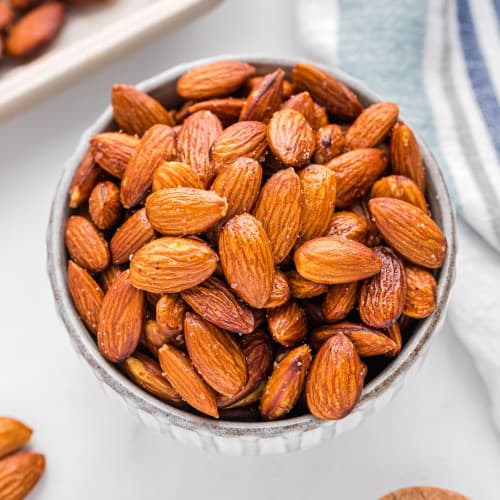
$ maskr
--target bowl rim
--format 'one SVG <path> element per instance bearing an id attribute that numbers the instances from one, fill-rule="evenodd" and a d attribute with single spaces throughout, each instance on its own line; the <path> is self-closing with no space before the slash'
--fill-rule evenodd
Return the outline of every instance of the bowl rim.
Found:
<path id="1" fill-rule="evenodd" d="M 46 237 L 47 251 L 47 269 L 53 292 L 57 311 L 64 323 L 74 347 L 90 366 L 98 378 L 137 408 L 155 417 L 160 417 L 172 425 L 189 430 L 225 437 L 272 437 L 288 433 L 300 433 L 326 426 L 332 426 L 341 421 L 330 421 L 320 420 L 309 414 L 282 420 L 267 422 L 240 422 L 212 419 L 187 412 L 164 403 L 137 386 L 102 357 L 93 338 L 83 324 L 74 306 L 67 287 L 66 274 L 67 259 L 64 242 L 64 225 L 66 217 L 69 190 L 74 172 L 88 149 L 88 139 L 102 130 L 112 119 L 112 108 L 109 104 L 94 123 L 84 131 L 72 156 L 66 161 L 63 173 L 57 186 L 51 209 Z M 455 213 L 442 173 L 432 153 L 417 131 L 412 127 L 421 149 L 423 160 L 434 187 L 442 213 L 441 227 L 447 239 L 447 252 L 438 283 L 436 306 L 434 312 L 417 326 L 411 338 L 391 364 L 365 386 L 358 404 L 345 420 L 360 412 L 374 399 L 381 395 L 412 366 L 419 354 L 429 341 L 446 311 L 446 307 L 454 277 L 456 254 L 456 236 Z M 200 65 L 222 60 L 240 60 L 259 66 L 278 66 L 290 68 L 297 63 L 307 61 L 301 57 L 273 57 L 243 54 L 228 54 L 195 60 L 177 65 L 139 83 L 136 87 L 146 92 L 154 92 L 157 88 L 175 81 L 185 72 Z M 339 69 L 307 59 L 310 63 L 327 71 L 351 88 L 364 101 L 379 102 L 383 100 L 362 82 Z M 404 116 L 400 116 L 406 123 L 411 124 Z"/>

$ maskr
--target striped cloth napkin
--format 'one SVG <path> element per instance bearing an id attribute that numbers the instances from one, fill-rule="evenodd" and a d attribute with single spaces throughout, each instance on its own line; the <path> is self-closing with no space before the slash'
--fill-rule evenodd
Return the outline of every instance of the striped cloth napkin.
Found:
<path id="1" fill-rule="evenodd" d="M 440 163 L 459 216 L 457 277 L 450 306 L 448 321 L 471 355 L 490 393 L 494 420 L 500 430 L 500 104 L 500 0 L 296 0 L 296 21 L 300 40 L 312 58 L 341 68 L 364 81 L 382 96 L 399 104 L 402 111 L 422 134 Z"/>

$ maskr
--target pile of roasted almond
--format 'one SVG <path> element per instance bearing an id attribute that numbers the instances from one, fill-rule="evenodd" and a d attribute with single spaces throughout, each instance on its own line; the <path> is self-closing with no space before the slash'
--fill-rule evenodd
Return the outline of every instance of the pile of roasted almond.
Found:
<path id="1" fill-rule="evenodd" d="M 254 67 L 234 60 L 203 65 L 184 74 L 177 82 L 177 93 L 185 102 L 175 110 L 129 85 L 114 85 L 111 99 L 118 130 L 96 134 L 73 180 L 69 202 L 74 211 L 67 221 L 65 239 L 69 257 L 67 282 L 77 310 L 107 360 L 118 365 L 138 385 L 164 402 L 214 417 L 252 421 L 277 419 L 309 412 L 320 419 L 341 419 L 356 406 L 366 377 L 374 377 L 397 355 L 413 327 L 412 321 L 430 315 L 436 304 L 436 282 L 431 271 L 442 266 L 447 247 L 443 233 L 432 219 L 425 197 L 425 171 L 418 144 L 410 128 L 398 119 L 398 106 L 387 101 L 364 108 L 354 93 L 328 73 L 307 63 L 296 64 L 288 81 L 282 68 L 258 77 Z"/>

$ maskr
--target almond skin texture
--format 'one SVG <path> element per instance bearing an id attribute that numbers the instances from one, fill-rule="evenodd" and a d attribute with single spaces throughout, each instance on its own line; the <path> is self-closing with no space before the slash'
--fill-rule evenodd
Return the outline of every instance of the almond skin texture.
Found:
<path id="1" fill-rule="evenodd" d="M 241 214 L 230 220 L 221 232 L 219 239 L 219 250 L 222 267 L 227 282 L 236 293 L 252 307 L 260 308 L 265 305 L 271 294 L 274 271 L 273 258 L 271 243 L 261 223 L 249 214 Z"/>
<path id="2" fill-rule="evenodd" d="M 312 282 L 304 278 L 295 270 L 291 270 L 286 273 L 286 277 L 290 286 L 291 296 L 298 299 L 303 299 L 316 297 L 323 294 L 327 291 L 327 286 L 322 284 Z"/>
<path id="3" fill-rule="evenodd" d="M 391 175 L 380 179 L 372 186 L 370 197 L 372 198 L 379 197 L 390 197 L 402 200 L 412 204 L 420 208 L 425 212 L 428 212 L 427 204 L 424 196 L 418 187 L 416 183 L 407 177 L 396 175 Z"/>
<path id="4" fill-rule="evenodd" d="M 385 154 L 382 150 L 371 148 L 359 149 L 345 153 L 335 158 L 325 165 L 335 173 L 337 184 L 337 190 L 336 205 L 340 208 L 345 208 L 351 205 L 355 199 L 360 197 L 367 193 L 373 184 L 382 174 L 387 166 L 387 158 Z"/>
<path id="5" fill-rule="evenodd" d="M 218 137 L 213 144 L 211 150 L 211 158 L 215 168 L 216 172 L 218 172 L 234 162 L 237 158 L 246 157 L 261 161 L 265 158 L 265 154 L 267 147 L 266 126 L 262 123 L 258 121 L 241 121 L 226 128 Z"/>
<path id="6" fill-rule="evenodd" d="M 418 319 L 427 317 L 434 311 L 436 303 L 437 284 L 435 278 L 427 271 L 416 266 L 406 266 L 405 269 L 407 280 L 407 286 L 404 309 L 403 313 L 407 316 Z"/>
<path id="7" fill-rule="evenodd" d="M 299 88 L 309 91 L 310 95 L 321 105 L 325 106 L 333 116 L 340 119 L 349 121 L 357 117 L 362 112 L 362 107 L 358 99 L 354 93 L 330 74 L 319 68 L 306 63 L 298 63 L 292 70 L 292 82 Z"/>
<path id="8" fill-rule="evenodd" d="M 300 234 L 301 240 L 306 241 L 324 235 L 327 231 L 330 225 L 334 210 L 336 195 L 336 181 L 334 173 L 324 166 L 312 164 L 298 172 L 301 181 L 303 210 L 302 211 L 302 220 Z"/>
<path id="9" fill-rule="evenodd" d="M 344 136 L 341 128 L 339 125 L 329 124 L 322 127 L 316 132 L 316 151 L 314 157 L 314 162 L 320 164 L 325 164 L 342 153 L 344 146 Z"/>
<path id="10" fill-rule="evenodd" d="M 428 268 L 438 268 L 442 266 L 446 253 L 446 240 L 440 228 L 425 212 L 411 204 L 394 198 L 375 198 L 369 201 L 369 209 L 380 232 L 389 245 L 400 254 L 413 263 Z"/>
<path id="11" fill-rule="evenodd" d="M 122 264 L 128 262 L 133 254 L 145 244 L 154 239 L 155 235 L 154 231 L 146 215 L 146 209 L 143 208 L 132 215 L 117 229 L 110 241 L 110 247 L 113 264 Z"/>
<path id="12" fill-rule="evenodd" d="M 70 199 L 69 204 L 70 208 L 77 208 L 87 201 L 102 172 L 102 171 L 97 165 L 89 149 L 84 157 L 75 173 L 70 189 Z"/>
<path id="13" fill-rule="evenodd" d="M 156 321 L 161 333 L 171 338 L 177 337 L 183 330 L 183 325 L 185 316 L 186 306 L 182 298 L 177 294 L 167 294 L 160 297 L 155 306 L 155 313 Z"/>
<path id="14" fill-rule="evenodd" d="M 311 355 L 310 348 L 306 345 L 302 345 L 292 350 L 282 359 L 274 370 L 265 387 L 260 406 L 262 416 L 266 420 L 274 420 L 283 416 L 290 412 L 298 400 L 302 391 L 307 372 L 311 361 Z"/>
<path id="15" fill-rule="evenodd" d="M 402 122 L 398 122 L 393 128 L 392 132 L 390 148 L 391 163 L 392 169 L 395 174 L 406 176 L 414 181 L 422 192 L 425 193 L 425 170 L 418 143 L 413 133 L 409 127 Z"/>
<path id="16" fill-rule="evenodd" d="M 302 207 L 301 184 L 300 179 L 292 167 L 278 172 L 269 179 L 263 187 L 258 198 L 254 212 L 255 217 L 261 222 L 271 242 L 272 246 L 275 264 L 281 263 L 291 251 L 299 234 L 302 218 Z"/>
<path id="17" fill-rule="evenodd" d="M 286 303 L 289 299 L 291 295 L 290 292 L 290 287 L 287 279 L 284 273 L 276 269 L 273 276 L 272 290 L 269 298 L 264 307 L 267 308 L 273 308 L 278 307 Z"/>
<path id="18" fill-rule="evenodd" d="M 377 103 L 365 108 L 348 130 L 345 137 L 345 144 L 350 149 L 368 148 L 373 147 L 381 143 L 388 133 L 395 122 L 399 113 L 399 109 L 396 104 L 388 102 Z"/>
<path id="19" fill-rule="evenodd" d="M 175 293 L 192 287 L 206 280 L 216 270 L 218 259 L 217 254 L 205 243 L 191 239 L 170 237 L 163 237 L 146 244 L 133 256 L 130 265 L 130 280 L 135 287 L 154 293 Z"/>
<path id="20" fill-rule="evenodd" d="M 286 101 L 282 104 L 281 109 L 293 109 L 301 113 L 306 119 L 314 130 L 316 123 L 316 112 L 313 100 L 308 92 L 302 92 L 297 94 L 293 95 Z"/>
<path id="21" fill-rule="evenodd" d="M 314 130 L 318 130 L 323 127 L 327 126 L 329 124 L 329 120 L 327 112 L 325 107 L 324 106 L 320 106 L 319 104 L 315 102 L 314 104 L 315 112 L 315 124 L 313 127 Z"/>
<path id="22" fill-rule="evenodd" d="M 353 282 L 351 283 L 333 285 L 329 287 L 322 304 L 322 310 L 325 320 L 329 323 L 335 323 L 345 318 L 353 309 L 357 301 L 358 282 Z"/>
<path id="23" fill-rule="evenodd" d="M 203 185 L 200 179 L 194 170 L 188 165 L 184 163 L 172 161 L 167 162 L 161 162 L 154 172 L 152 183 L 152 188 L 153 192 L 166 188 L 189 187 L 199 189 L 203 189 Z"/>
<path id="24" fill-rule="evenodd" d="M 274 114 L 269 122 L 267 134 L 269 146 L 276 157 L 284 164 L 297 167 L 311 162 L 316 145 L 314 133 L 304 116 L 299 112 L 292 109 L 282 109 Z"/>
<path id="25" fill-rule="evenodd" d="M 199 285 L 191 288 L 182 292 L 182 296 L 186 303 L 205 320 L 221 328 L 237 333 L 251 333 L 255 328 L 255 319 L 252 311 L 239 301 L 227 287 L 218 278 L 212 277 Z"/>
<path id="26" fill-rule="evenodd" d="M 180 395 L 185 402 L 202 413 L 217 418 L 219 417 L 214 393 L 196 372 L 191 363 L 184 353 L 171 345 L 165 344 L 159 349 L 159 362 L 164 375 L 173 387 Z"/>
<path id="27" fill-rule="evenodd" d="M 349 283 L 372 276 L 381 271 L 381 261 L 374 251 L 362 244 L 345 238 L 333 236 L 327 236 L 308 241 L 302 245 L 295 251 L 294 260 L 296 268 L 301 276 L 317 283 L 332 284 Z"/>
<path id="28" fill-rule="evenodd" d="M 146 200 L 146 211 L 148 219 L 154 229 L 162 234 L 176 236 L 197 234 L 205 231 L 224 218 L 228 209 L 227 201 L 212 191 L 180 187 L 182 188 L 169 188 L 154 192 Z"/>
<path id="29" fill-rule="evenodd" d="M 120 202 L 120 189 L 112 182 L 107 181 L 99 183 L 95 186 L 89 198 L 89 213 L 95 225 L 102 230 L 111 228 L 117 223 L 121 216 L 122 212 L 122 208 Z"/>
<path id="30" fill-rule="evenodd" d="M 45 457 L 41 454 L 26 451 L 16 453 L 5 458 L 0 461 L 0 498 L 7 500 L 20 500 L 24 499 L 37 483 L 43 473 L 45 465 Z"/>
<path id="31" fill-rule="evenodd" d="M 127 165 L 140 142 L 138 138 L 130 135 L 118 132 L 105 132 L 92 137 L 90 141 L 90 151 L 93 157 L 102 169 L 117 178 L 121 179 Z"/>
<path id="32" fill-rule="evenodd" d="M 162 400 L 179 406 L 182 402 L 180 395 L 175 391 L 171 385 L 162 375 L 162 371 L 160 365 L 151 358 L 141 353 L 137 353 L 129 357 L 122 363 L 122 367 L 125 372 L 135 383 L 148 392 Z"/>
<path id="33" fill-rule="evenodd" d="M 184 333 L 187 350 L 194 366 L 208 385 L 221 394 L 231 396 L 239 392 L 247 382 L 248 376 L 245 357 L 240 347 L 227 332 L 203 320 L 200 316 L 187 312 L 184 323 Z"/>
<path id="34" fill-rule="evenodd" d="M 122 272 L 119 266 L 112 264 L 110 264 L 105 270 L 100 273 L 99 278 L 99 282 L 104 293 L 109 289 L 112 283 Z"/>
<path id="35" fill-rule="evenodd" d="M 50 2 L 34 9 L 22 17 L 10 30 L 6 40 L 6 52 L 11 56 L 17 58 L 25 58 L 33 55 L 44 47 L 56 37 L 63 25 L 64 21 L 64 6 L 62 2 Z"/>
<path id="36" fill-rule="evenodd" d="M 348 337 L 340 333 L 331 337 L 323 343 L 313 360 L 306 383 L 305 389 L 307 405 L 312 414 L 319 419 L 337 420 L 347 416 L 359 400 L 363 384 L 363 379 L 360 358 L 353 344 Z"/>
<path id="37" fill-rule="evenodd" d="M 368 208 L 368 201 L 367 197 L 363 197 L 356 200 L 350 208 L 350 209 L 365 222 L 367 230 L 366 244 L 371 247 L 379 245 L 382 241 L 382 237 L 374 221 Z"/>
<path id="38" fill-rule="evenodd" d="M 292 347 L 300 343 L 307 336 L 307 319 L 304 309 L 298 305 L 295 301 L 290 301 L 280 307 L 271 309 L 267 313 L 269 331 L 276 342 L 286 347 Z"/>
<path id="39" fill-rule="evenodd" d="M 215 115 L 209 111 L 198 111 L 187 118 L 182 125 L 177 137 L 177 142 L 179 157 L 181 161 L 191 166 L 191 167 L 199 177 L 205 187 L 208 187 L 212 181 L 216 173 L 215 169 L 211 164 L 209 156 L 210 148 L 222 131 L 222 126 L 219 119 Z"/>
<path id="40" fill-rule="evenodd" d="M 341 211 L 333 214 L 327 234 L 330 236 L 339 236 L 366 244 L 368 237 L 368 227 L 364 219 L 353 212 L 345 211 Z"/>
<path id="41" fill-rule="evenodd" d="M 200 66 L 189 71 L 180 77 L 177 83 L 177 93 L 186 100 L 191 99 L 197 100 L 214 98 L 229 95 L 235 91 L 244 84 L 246 80 L 255 74 L 255 67 L 239 61 L 220 61 Z"/>
<path id="42" fill-rule="evenodd" d="M 240 121 L 244 121 L 253 120 L 261 122 L 265 124 L 269 122 L 274 112 L 279 109 L 282 101 L 282 88 L 284 76 L 284 72 L 280 67 L 278 69 L 262 78 L 255 86 L 248 96 L 245 104 L 242 108 L 240 116 Z"/>
<path id="43" fill-rule="evenodd" d="M 102 290 L 96 282 L 86 270 L 69 260 L 67 272 L 68 274 L 68 287 L 75 306 L 81 318 L 87 327 L 92 333 L 96 334 L 98 325 L 100 312 L 104 298 L 104 294 Z"/>
<path id="44" fill-rule="evenodd" d="M 180 347 L 184 345 L 184 338 L 182 333 L 174 335 L 170 334 L 166 334 L 160 330 L 157 322 L 153 320 L 148 320 L 145 325 L 143 341 L 148 350 L 152 353 L 155 358 L 158 358 L 159 350 L 164 344 L 168 344 Z"/>
<path id="45" fill-rule="evenodd" d="M 0 417 L 0 459 L 15 451 L 23 447 L 29 440 L 32 434 L 32 430 L 20 421 L 12 418 L 4 417 Z"/>
<path id="46" fill-rule="evenodd" d="M 133 353 L 138 345 L 144 322 L 145 306 L 144 293 L 133 286 L 129 279 L 129 270 L 122 273 L 113 283 L 104 298 L 100 313 L 97 336 L 99 350 L 107 360 L 115 363 L 123 361 Z"/>
<path id="47" fill-rule="evenodd" d="M 171 126 L 175 125 L 172 118 L 164 107 L 155 99 L 132 86 L 123 84 L 115 84 L 112 88 L 111 100 L 115 119 L 120 129 L 129 134 L 141 136 L 150 128 L 154 125 L 159 124 L 163 124 Z"/>
<path id="48" fill-rule="evenodd" d="M 240 115 L 242 107 L 245 103 L 245 99 L 241 98 L 228 97 L 228 98 L 211 99 L 209 100 L 199 102 L 189 105 L 188 110 L 190 114 L 194 113 L 201 110 L 205 110 L 210 111 L 216 115 L 223 124 L 227 126 L 237 121 Z"/>
<path id="49" fill-rule="evenodd" d="M 395 346 L 393 350 L 387 353 L 388 357 L 389 356 L 395 357 L 401 351 L 402 345 L 402 336 L 400 327 L 398 322 L 396 322 L 387 329 L 385 333 L 389 339 L 390 338 L 393 341 Z"/>
<path id="50" fill-rule="evenodd" d="M 68 252 L 73 260 L 79 265 L 90 272 L 99 272 L 106 268 L 109 262 L 110 257 L 107 243 L 101 234 L 92 222 L 82 216 L 74 215 L 69 217 L 66 224 L 65 237 L 65 241 Z"/>
<path id="51" fill-rule="evenodd" d="M 151 186 L 155 170 L 162 161 L 170 161 L 175 159 L 177 155 L 175 133 L 171 127 L 164 125 L 155 125 L 146 131 L 139 144 L 136 148 L 123 174 L 121 185 L 121 200 L 124 207 L 129 208 L 135 206 L 142 200 Z"/>
<path id="52" fill-rule="evenodd" d="M 390 248 L 380 246 L 373 249 L 383 263 L 380 273 L 364 281 L 360 290 L 358 310 L 361 318 L 364 323 L 375 328 L 387 328 L 397 320 L 402 313 L 405 302 L 406 290 L 406 277 L 404 267 L 400 260 Z"/>

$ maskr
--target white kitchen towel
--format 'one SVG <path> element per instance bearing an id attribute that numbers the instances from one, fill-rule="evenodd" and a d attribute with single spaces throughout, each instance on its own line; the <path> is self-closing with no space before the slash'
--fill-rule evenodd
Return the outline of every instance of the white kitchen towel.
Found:
<path id="1" fill-rule="evenodd" d="M 364 81 L 382 96 L 399 104 L 402 112 L 424 137 L 440 163 L 460 219 L 457 276 L 450 306 L 449 319 L 456 333 L 470 352 L 490 393 L 494 419 L 500 430 L 500 144 L 500 0 L 344 0 L 296 0 L 297 31 L 301 42 L 315 59 L 339 67 Z"/>

